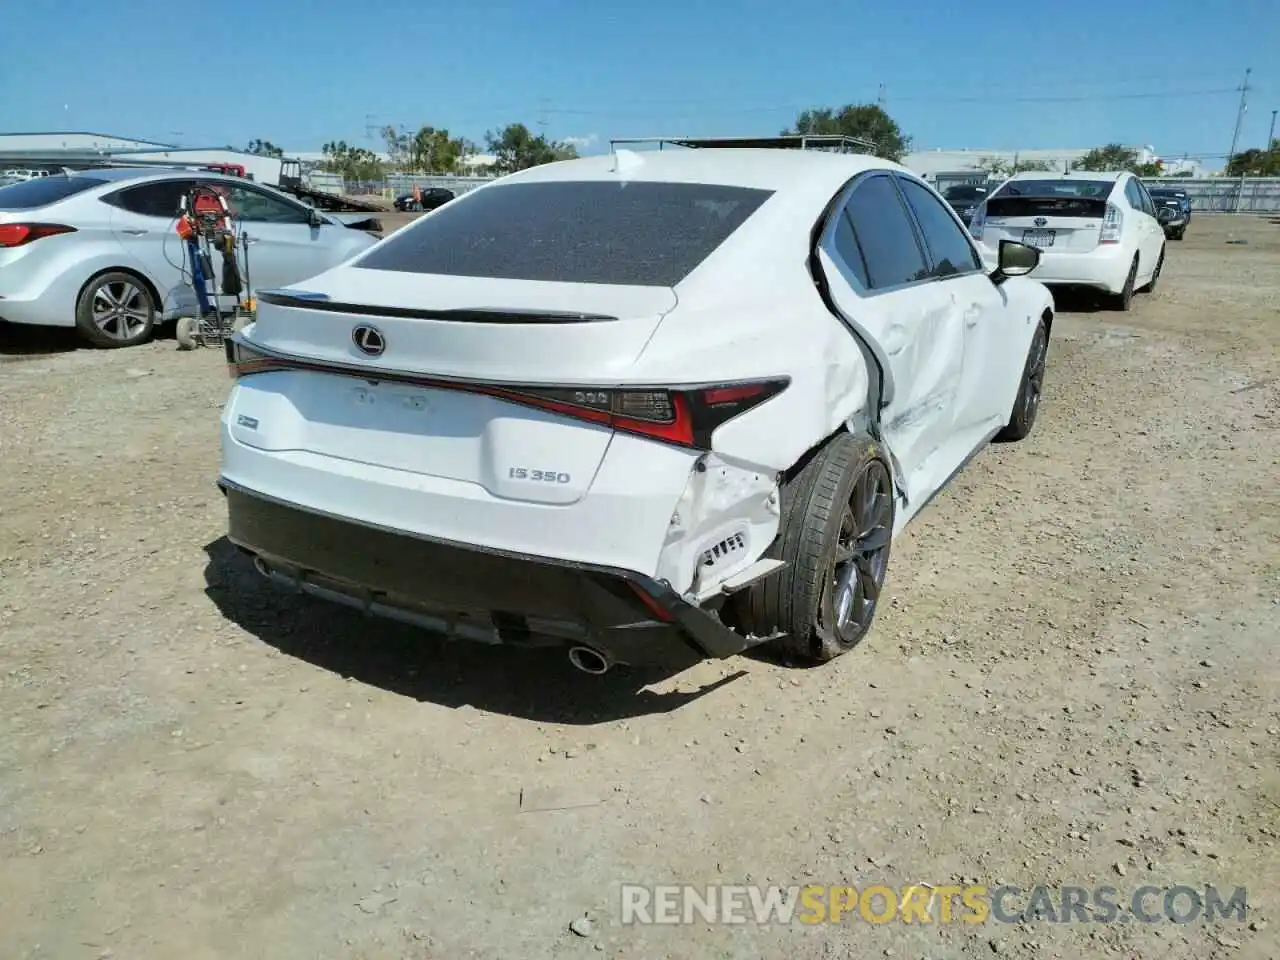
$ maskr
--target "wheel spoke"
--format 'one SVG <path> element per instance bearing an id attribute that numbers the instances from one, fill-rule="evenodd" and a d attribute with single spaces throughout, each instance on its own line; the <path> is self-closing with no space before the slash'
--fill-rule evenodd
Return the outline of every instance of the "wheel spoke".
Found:
<path id="1" fill-rule="evenodd" d="M 111 288 L 112 284 L 105 284 L 98 289 L 95 294 L 95 301 L 100 297 L 105 300 L 109 309 L 114 309 L 120 305 L 120 301 Z"/>
<path id="2" fill-rule="evenodd" d="M 870 563 L 864 568 L 860 568 L 858 580 L 861 594 L 867 605 L 874 606 L 880 596 L 881 585 L 873 574 Z"/>
<path id="3" fill-rule="evenodd" d="M 858 554 L 865 555 L 874 553 L 887 547 L 891 540 L 891 532 L 886 525 L 878 525 L 860 537 L 857 543 Z"/>

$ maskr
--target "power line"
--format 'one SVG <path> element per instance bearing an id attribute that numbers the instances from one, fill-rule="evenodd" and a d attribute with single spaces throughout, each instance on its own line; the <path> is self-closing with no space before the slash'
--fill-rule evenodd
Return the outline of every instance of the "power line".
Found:
<path id="1" fill-rule="evenodd" d="M 1099 95 L 1023 97 L 1001 97 L 982 96 L 960 97 L 895 97 L 892 102 L 925 102 L 944 104 L 967 103 L 1090 103 L 1131 100 L 1177 99 L 1217 96 L 1235 93 L 1239 88 L 1219 88 L 1215 89 Z M 650 110 L 620 110 L 613 108 L 552 108 L 547 112 L 572 116 L 650 116 L 661 108 L 656 104 Z M 789 104 L 757 105 L 715 108 L 716 114 L 733 114 L 796 111 L 812 108 L 812 102 L 804 105 Z M 696 106 L 689 104 L 700 116 L 708 112 L 705 100 Z"/>

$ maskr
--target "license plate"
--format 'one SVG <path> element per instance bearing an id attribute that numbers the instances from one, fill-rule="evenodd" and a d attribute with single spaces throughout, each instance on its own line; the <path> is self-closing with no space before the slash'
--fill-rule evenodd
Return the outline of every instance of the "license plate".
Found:
<path id="1" fill-rule="evenodd" d="M 1023 231 L 1022 242 L 1027 245 L 1039 247 L 1050 247 L 1054 245 L 1056 231 L 1052 230 L 1028 229 Z"/>

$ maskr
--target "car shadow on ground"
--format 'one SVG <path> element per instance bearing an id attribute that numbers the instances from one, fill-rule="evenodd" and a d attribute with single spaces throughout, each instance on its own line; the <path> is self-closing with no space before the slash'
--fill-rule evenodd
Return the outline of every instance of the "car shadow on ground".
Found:
<path id="1" fill-rule="evenodd" d="M 1111 299 L 1103 291 L 1096 291 L 1085 288 L 1059 288 L 1052 289 L 1056 311 L 1075 313 L 1120 313 L 1113 305 Z"/>
<path id="2" fill-rule="evenodd" d="M 0 363 L 28 360 L 89 348 L 73 328 L 64 328 L 20 325 L 0 321 Z"/>
<path id="3" fill-rule="evenodd" d="M 445 639 L 421 629 L 378 618 L 365 617 L 357 611 L 292 592 L 266 580 L 224 536 L 206 545 L 205 592 L 224 617 L 271 647 L 320 668 L 404 696 L 449 707 L 471 706 L 477 709 L 542 722 L 587 725 L 673 711 L 742 676 L 743 670 L 694 691 L 656 692 L 644 688 L 671 677 L 676 671 L 646 671 L 620 666 L 598 677 L 573 669 L 563 648 L 528 649 Z"/>

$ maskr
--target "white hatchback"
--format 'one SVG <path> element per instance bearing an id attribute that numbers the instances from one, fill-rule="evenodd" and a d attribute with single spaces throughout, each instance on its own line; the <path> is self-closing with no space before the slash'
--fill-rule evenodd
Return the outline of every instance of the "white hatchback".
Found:
<path id="1" fill-rule="evenodd" d="M 1076 171 L 1066 174 L 1027 172 L 1014 175 L 989 195 L 973 216 L 969 230 L 980 243 L 985 260 L 994 264 L 1002 240 L 1013 240 L 1040 248 L 1043 256 L 1033 276 L 1043 284 L 1092 288 L 1110 294 L 1117 309 L 1129 310 L 1136 290 L 1154 291 L 1164 263 L 1165 235 L 1155 205 L 1141 180 L 1129 173 Z"/>
<path id="2" fill-rule="evenodd" d="M 490 642 L 566 644 L 576 667 L 598 673 L 614 662 L 651 663 L 724 656 L 772 639 L 797 657 L 825 661 L 856 645 L 870 626 L 886 574 L 891 538 L 993 437 L 1015 441 L 1030 433 L 1039 404 L 1054 303 L 1045 287 L 1027 278 L 1039 252 L 1010 242 L 990 274 L 954 212 L 931 188 L 901 166 L 871 157 L 785 149 L 679 149 L 588 158 L 536 167 L 467 193 L 299 288 L 260 293 L 257 321 L 226 343 L 234 386 L 223 412 L 221 479 L 229 507 L 229 537 L 275 580 L 361 609 Z"/>

